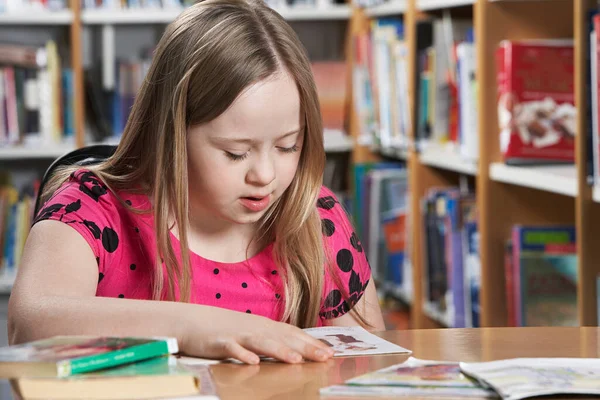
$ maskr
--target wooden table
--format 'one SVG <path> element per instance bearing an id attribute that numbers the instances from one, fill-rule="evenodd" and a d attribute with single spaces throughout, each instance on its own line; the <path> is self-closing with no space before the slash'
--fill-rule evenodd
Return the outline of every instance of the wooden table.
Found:
<path id="1" fill-rule="evenodd" d="M 379 336 L 413 351 L 413 356 L 422 359 L 456 361 L 486 361 L 498 359 L 522 357 L 577 357 L 596 358 L 599 354 L 598 340 L 600 333 L 600 328 L 556 328 L 495 328 L 416 330 L 381 332 Z M 240 399 L 319 399 L 318 388 L 341 383 L 350 378 L 404 361 L 408 358 L 407 354 L 350 358 L 337 358 L 325 363 L 309 363 L 293 365 L 274 363 L 265 363 L 255 366 L 232 364 L 220 364 L 211 366 L 221 400 Z"/>

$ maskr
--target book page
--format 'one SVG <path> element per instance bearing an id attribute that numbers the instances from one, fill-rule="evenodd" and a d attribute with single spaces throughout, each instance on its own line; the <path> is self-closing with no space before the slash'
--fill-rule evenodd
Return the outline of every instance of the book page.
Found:
<path id="1" fill-rule="evenodd" d="M 600 394 L 600 359 L 568 358 L 520 358 L 514 359 L 475 363 L 460 363 L 461 371 L 497 391 L 504 399 L 515 400 L 536 396 L 558 394 Z"/>
<path id="2" fill-rule="evenodd" d="M 379 354 L 385 354 L 404 353 L 409 354 L 413 352 L 402 347 L 385 340 L 371 333 L 359 326 L 354 327 L 328 327 L 310 328 L 304 329 L 305 332 L 333 348 L 335 351 L 334 357 L 374 355 Z"/>

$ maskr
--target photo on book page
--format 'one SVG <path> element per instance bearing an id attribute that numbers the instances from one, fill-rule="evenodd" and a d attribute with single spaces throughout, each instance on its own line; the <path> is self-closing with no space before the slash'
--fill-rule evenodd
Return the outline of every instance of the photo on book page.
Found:
<path id="1" fill-rule="evenodd" d="M 518 358 L 495 361 L 466 363 L 461 362 L 460 366 L 463 373 L 477 380 L 482 384 L 491 388 L 501 395 L 503 399 L 512 400 L 518 400 L 536 396 L 576 394 L 585 395 L 600 395 L 600 359 L 594 358 Z"/>
<path id="2" fill-rule="evenodd" d="M 310 328 L 304 329 L 305 332 L 331 347 L 335 350 L 334 357 L 355 356 L 405 353 L 410 355 L 411 351 L 402 347 L 385 340 L 371 333 L 359 326 L 353 327 L 328 327 Z"/>

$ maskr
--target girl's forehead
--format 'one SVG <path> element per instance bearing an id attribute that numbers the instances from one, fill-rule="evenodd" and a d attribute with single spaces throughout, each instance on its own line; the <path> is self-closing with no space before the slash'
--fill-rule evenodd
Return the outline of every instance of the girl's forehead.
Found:
<path id="1" fill-rule="evenodd" d="M 225 112 L 211 122 L 213 129 L 222 134 L 234 136 L 241 133 L 247 134 L 252 133 L 259 135 L 283 134 L 299 128 L 300 118 L 300 97 L 294 80 L 286 74 L 278 74 L 256 83 L 245 89 Z"/>

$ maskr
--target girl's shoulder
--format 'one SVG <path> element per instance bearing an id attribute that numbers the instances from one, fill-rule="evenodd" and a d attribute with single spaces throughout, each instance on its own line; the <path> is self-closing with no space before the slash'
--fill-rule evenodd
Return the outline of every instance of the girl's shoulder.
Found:
<path id="1" fill-rule="evenodd" d="M 348 215 L 345 207 L 333 191 L 327 187 L 323 185 L 320 190 L 316 205 L 322 219 L 329 219 L 334 222 L 342 222 L 346 223 L 348 219 Z"/>
<path id="2" fill-rule="evenodd" d="M 73 172 L 69 177 L 42 206 L 36 217 L 35 222 L 47 219 L 52 219 L 57 214 L 67 214 L 75 212 L 94 215 L 96 218 L 104 213 L 106 217 L 114 217 L 121 214 L 122 209 L 126 209 L 125 203 L 130 206 L 134 204 L 136 209 L 149 209 L 150 204 L 146 196 L 135 194 L 131 194 L 124 192 L 112 192 L 106 184 L 93 172 L 87 169 L 80 169 Z"/>

